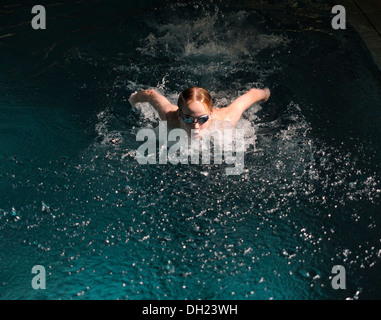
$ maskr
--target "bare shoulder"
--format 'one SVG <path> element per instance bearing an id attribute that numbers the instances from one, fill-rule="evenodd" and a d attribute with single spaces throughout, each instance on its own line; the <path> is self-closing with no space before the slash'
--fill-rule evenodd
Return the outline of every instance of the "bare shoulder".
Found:
<path id="1" fill-rule="evenodd" d="M 174 105 L 171 105 L 171 109 L 166 112 L 166 119 L 168 127 L 172 128 L 176 128 L 180 127 L 180 120 L 178 114 L 178 107 Z"/>
<path id="2" fill-rule="evenodd" d="M 219 121 L 228 121 L 232 120 L 230 118 L 231 111 L 228 107 L 224 107 L 222 108 L 213 108 L 213 119 Z"/>

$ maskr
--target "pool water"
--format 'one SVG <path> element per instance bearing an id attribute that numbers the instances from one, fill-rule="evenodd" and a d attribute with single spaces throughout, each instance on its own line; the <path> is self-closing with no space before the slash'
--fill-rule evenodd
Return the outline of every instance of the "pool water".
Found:
<path id="1" fill-rule="evenodd" d="M 176 3 L 97 1 L 86 0 L 47 5 L 47 30 L 33 30 L 30 25 L 31 5 L 8 2 L 2 5 L 0 35 L 0 299 L 359 299 L 381 299 L 379 265 L 381 261 L 380 206 L 381 185 L 380 150 L 381 81 L 380 74 L 360 38 L 348 23 L 346 30 L 332 30 L 330 7 L 322 1 L 261 2 L 257 7 L 217 1 Z M 158 127 L 158 119 L 148 104 L 132 107 L 128 101 L 130 94 L 141 89 L 154 88 L 175 103 L 179 92 L 192 85 L 202 86 L 211 92 L 216 106 L 224 106 L 252 87 L 269 87 L 272 93 L 268 103 L 254 106 L 243 115 L 240 125 L 252 125 L 255 130 L 255 145 L 245 154 L 245 171 L 240 176 L 225 175 L 226 164 L 139 165 L 134 154 L 141 143 L 135 140 L 138 129 Z M 33 265 L 43 265 L 46 270 L 46 290 L 34 290 L 31 285 Z M 333 265 L 343 265 L 346 271 L 346 289 L 332 289 Z"/>

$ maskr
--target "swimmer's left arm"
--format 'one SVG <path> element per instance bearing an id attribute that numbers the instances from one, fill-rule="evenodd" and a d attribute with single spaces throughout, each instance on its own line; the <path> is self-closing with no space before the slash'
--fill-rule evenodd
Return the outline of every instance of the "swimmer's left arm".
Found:
<path id="1" fill-rule="evenodd" d="M 267 88 L 263 89 L 251 89 L 247 92 L 239 97 L 230 104 L 226 109 L 227 117 L 234 126 L 238 121 L 242 115 L 244 111 L 251 107 L 255 103 L 260 101 L 265 102 L 267 101 L 270 95 L 270 90 Z"/>

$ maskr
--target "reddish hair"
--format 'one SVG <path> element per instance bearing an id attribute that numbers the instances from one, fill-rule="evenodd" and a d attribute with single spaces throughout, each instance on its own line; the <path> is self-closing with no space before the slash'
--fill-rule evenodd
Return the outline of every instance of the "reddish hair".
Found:
<path id="1" fill-rule="evenodd" d="M 177 104 L 180 110 L 186 105 L 194 101 L 198 101 L 202 103 L 207 106 L 209 112 L 211 112 L 212 108 L 212 100 L 211 96 L 208 91 L 202 88 L 198 87 L 191 87 L 187 89 L 186 89 L 179 95 L 178 102 Z"/>

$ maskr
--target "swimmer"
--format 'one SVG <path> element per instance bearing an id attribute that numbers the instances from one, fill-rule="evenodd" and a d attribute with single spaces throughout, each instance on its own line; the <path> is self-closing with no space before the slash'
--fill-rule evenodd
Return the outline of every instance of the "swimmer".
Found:
<path id="1" fill-rule="evenodd" d="M 228 121 L 234 127 L 245 111 L 256 102 L 266 102 L 271 94 L 269 88 L 261 89 L 251 89 L 247 92 L 236 99 L 229 106 L 222 108 L 213 108 L 212 99 L 208 91 L 199 87 L 192 87 L 183 91 L 179 96 L 177 106 L 170 103 L 167 98 L 152 89 L 142 90 L 131 95 L 129 100 L 131 104 L 147 102 L 151 104 L 157 111 L 161 120 L 167 121 L 168 128 L 182 128 L 190 135 L 192 129 L 194 137 L 201 136 L 202 130 L 209 129 L 214 121 Z"/>

